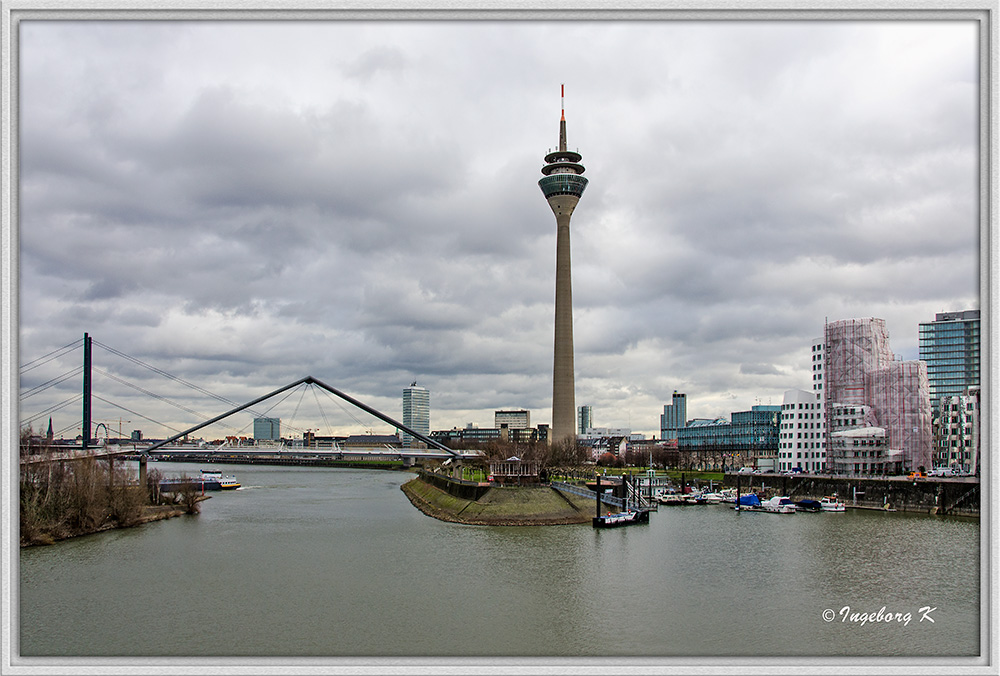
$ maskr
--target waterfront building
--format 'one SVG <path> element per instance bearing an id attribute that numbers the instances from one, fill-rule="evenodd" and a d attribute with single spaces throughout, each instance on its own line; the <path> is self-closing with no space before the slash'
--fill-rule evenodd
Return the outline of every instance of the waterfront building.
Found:
<path id="1" fill-rule="evenodd" d="M 906 471 L 931 464 L 931 412 L 926 363 L 919 361 L 897 361 L 890 348 L 885 320 L 870 317 L 826 322 L 823 345 L 823 406 L 826 422 L 827 470 L 852 472 L 856 465 L 864 473 L 879 465 L 887 472 Z M 846 431 L 855 427 L 879 427 L 886 431 L 888 441 L 885 453 L 875 462 L 855 462 L 856 455 L 837 456 L 848 451 L 842 442 L 833 448 L 833 434 Z M 853 421 L 848 427 L 847 418 Z"/>
<path id="2" fill-rule="evenodd" d="M 790 470 L 797 467 L 806 472 L 818 472 L 823 470 L 826 461 L 825 442 L 825 417 L 819 393 L 794 389 L 785 391 L 781 408 L 778 460 L 778 470 Z"/>
<path id="3" fill-rule="evenodd" d="M 967 310 L 959 312 L 936 313 L 934 322 L 919 323 L 919 358 L 927 364 L 929 388 L 933 416 L 937 416 L 941 398 L 967 395 L 970 388 L 980 386 L 980 310 Z"/>
<path id="4" fill-rule="evenodd" d="M 430 394 L 428 390 L 418 386 L 415 380 L 411 385 L 403 390 L 402 406 L 403 410 L 403 424 L 415 432 L 427 436 L 430 431 Z M 415 443 L 414 438 L 410 435 L 401 431 L 401 438 L 403 447 L 413 447 Z"/>
<path id="5" fill-rule="evenodd" d="M 578 423 L 577 432 L 579 436 L 585 433 L 587 429 L 593 427 L 593 407 L 590 405 L 584 405 L 579 407 L 578 412 Z"/>
<path id="6" fill-rule="evenodd" d="M 938 413 L 935 422 L 935 443 L 933 455 L 933 463 L 935 467 L 949 467 L 963 473 L 976 473 L 979 468 L 979 400 L 980 388 L 974 386 L 967 395 L 957 395 L 941 397 Z"/>
<path id="7" fill-rule="evenodd" d="M 530 410 L 497 410 L 494 414 L 494 427 L 499 430 L 504 426 L 511 430 L 518 429 L 525 429 L 530 427 Z"/>
<path id="8" fill-rule="evenodd" d="M 755 405 L 748 411 L 731 413 L 731 421 L 723 418 L 709 420 L 697 418 L 678 430 L 677 444 L 679 454 L 687 466 L 698 469 L 719 470 L 748 466 L 755 467 L 759 465 L 768 466 L 777 461 L 779 453 L 781 406 L 771 405 Z"/>
<path id="9" fill-rule="evenodd" d="M 551 430 L 551 441 L 558 443 L 575 438 L 576 422 L 571 269 L 570 219 L 589 181 L 581 175 L 586 171 L 580 163 L 582 157 L 578 152 L 568 151 L 567 144 L 565 110 L 563 104 L 559 130 L 558 149 L 547 154 L 541 171 L 543 176 L 538 183 L 556 219 L 557 228 L 556 251 L 555 314 L 553 368 L 553 388 Z"/>
<path id="10" fill-rule="evenodd" d="M 890 450 L 887 430 L 881 427 L 857 427 L 831 433 L 831 471 L 836 474 L 872 475 L 895 474 L 900 473 L 901 451 Z"/>
<path id="11" fill-rule="evenodd" d="M 392 434 L 359 434 L 355 435 L 350 435 L 343 440 L 342 444 L 345 449 L 365 449 L 373 451 L 382 451 L 401 447 L 401 440 L 399 436 Z M 317 445 L 313 436 L 311 446 Z"/>
<path id="12" fill-rule="evenodd" d="M 502 441 L 508 441 L 513 443 L 524 444 L 535 442 L 547 443 L 548 435 L 548 425 L 539 425 L 535 428 L 514 428 L 506 427 L 480 428 L 470 424 L 467 428 L 434 431 L 429 434 L 430 438 L 440 443 L 453 446 L 457 443 L 484 443 Z"/>
<path id="13" fill-rule="evenodd" d="M 663 409 L 663 413 L 660 417 L 661 440 L 674 440 L 678 439 L 678 429 L 683 428 L 686 424 L 686 394 L 674 390 L 672 398 L 672 403 L 664 405 Z"/>
<path id="14" fill-rule="evenodd" d="M 253 436 L 254 440 L 265 440 L 276 441 L 281 439 L 280 428 L 280 418 L 259 417 L 254 419 L 253 424 Z"/>

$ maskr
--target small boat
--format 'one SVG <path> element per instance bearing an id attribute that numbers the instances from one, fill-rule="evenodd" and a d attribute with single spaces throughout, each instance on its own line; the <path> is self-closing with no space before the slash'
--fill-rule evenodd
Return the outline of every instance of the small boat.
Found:
<path id="1" fill-rule="evenodd" d="M 734 506 L 734 509 L 741 511 L 745 510 L 750 511 L 759 511 L 761 508 L 761 502 L 758 496 L 754 493 L 749 493 L 739 497 Z"/>
<path id="2" fill-rule="evenodd" d="M 795 502 L 796 509 L 799 511 L 812 512 L 817 512 L 821 511 L 821 503 L 818 501 L 810 499 L 803 499 Z"/>
<path id="3" fill-rule="evenodd" d="M 698 500 L 700 500 L 699 504 L 718 504 L 724 501 L 724 495 L 721 493 L 702 493 Z"/>
<path id="4" fill-rule="evenodd" d="M 794 514 L 796 510 L 795 504 L 791 499 L 786 496 L 775 496 L 761 503 L 761 511 L 780 514 Z"/>
<path id="5" fill-rule="evenodd" d="M 846 505 L 835 496 L 827 496 L 820 499 L 821 511 L 842 512 L 846 511 Z"/>
<path id="6" fill-rule="evenodd" d="M 649 523 L 649 510 L 639 510 L 629 509 L 629 510 L 617 513 L 595 516 L 592 521 L 593 528 L 606 528 L 622 526 L 638 523 Z"/>

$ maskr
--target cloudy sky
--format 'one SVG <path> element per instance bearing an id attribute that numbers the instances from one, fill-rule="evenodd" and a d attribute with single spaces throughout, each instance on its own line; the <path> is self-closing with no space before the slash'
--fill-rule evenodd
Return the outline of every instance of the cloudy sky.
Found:
<path id="1" fill-rule="evenodd" d="M 25 22 L 20 25 L 19 362 L 26 365 L 89 334 L 95 339 L 94 419 L 161 438 L 229 407 L 117 355 L 109 347 L 239 404 L 310 374 L 393 416 L 401 416 L 401 390 L 414 381 L 432 391 L 432 429 L 492 424 L 495 408 L 530 408 L 534 424 L 550 421 L 556 223 L 537 185 L 545 153 L 557 144 L 561 84 L 565 83 L 569 146 L 582 154 L 589 185 L 572 220 L 577 405 L 593 404 L 595 423 L 658 435 L 660 413 L 675 389 L 688 394 L 688 417 L 725 417 L 758 403 L 780 404 L 785 389 L 811 389 L 810 344 L 830 318 L 885 317 L 893 350 L 906 359 L 917 358 L 917 325 L 937 312 L 979 308 L 978 33 L 974 22 L 235 22 Z M 291 426 L 338 434 L 387 426 L 314 393 L 297 392 L 270 411 Z M 80 349 L 24 371 L 21 396 L 52 379 L 67 379 L 22 399 L 22 420 L 79 396 Z M 52 412 L 55 430 L 80 431 L 78 400 Z M 246 415 L 219 434 L 252 430 Z"/>

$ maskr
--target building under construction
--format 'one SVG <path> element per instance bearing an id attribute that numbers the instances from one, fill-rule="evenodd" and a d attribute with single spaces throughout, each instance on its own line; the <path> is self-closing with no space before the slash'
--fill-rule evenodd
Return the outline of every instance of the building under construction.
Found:
<path id="1" fill-rule="evenodd" d="M 826 323 L 824 335 L 825 361 L 824 399 L 829 470 L 838 473 L 893 473 L 931 466 L 932 435 L 931 430 L 931 408 L 926 363 L 918 361 L 896 361 L 891 350 L 885 320 L 876 318 L 857 318 Z M 883 435 L 859 435 L 851 431 L 864 428 L 882 428 L 885 442 L 876 441 Z"/>

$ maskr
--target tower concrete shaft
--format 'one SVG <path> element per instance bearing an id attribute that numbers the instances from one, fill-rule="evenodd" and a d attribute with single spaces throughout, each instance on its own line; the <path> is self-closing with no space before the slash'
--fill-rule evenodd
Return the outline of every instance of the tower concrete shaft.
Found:
<path id="1" fill-rule="evenodd" d="M 557 230 L 555 312 L 551 443 L 575 440 L 576 425 L 571 265 L 570 218 L 588 182 L 582 175 L 584 168 L 579 162 L 583 157 L 578 153 L 569 151 L 566 146 L 566 123 L 563 109 L 560 126 L 558 151 L 547 153 L 542 171 L 544 175 L 539 184 L 556 218 Z"/>

